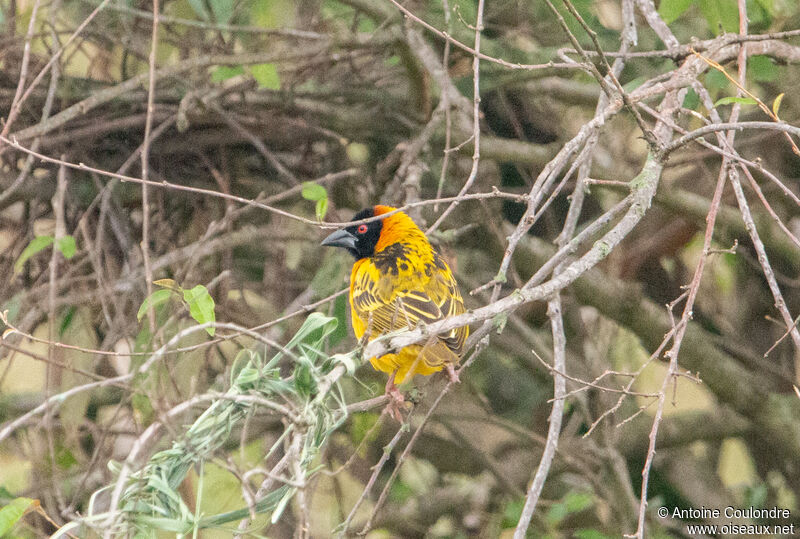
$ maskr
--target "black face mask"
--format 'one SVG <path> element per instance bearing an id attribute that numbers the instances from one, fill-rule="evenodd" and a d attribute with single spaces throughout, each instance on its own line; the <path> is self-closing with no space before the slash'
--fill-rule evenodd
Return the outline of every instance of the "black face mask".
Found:
<path id="1" fill-rule="evenodd" d="M 321 244 L 325 246 L 332 246 L 344 248 L 349 252 L 357 259 L 367 258 L 374 254 L 375 247 L 379 239 L 382 227 L 382 220 L 378 220 L 372 222 L 353 225 L 334 232 L 324 239 Z M 368 208 L 360 211 L 353 217 L 352 221 L 357 221 L 375 216 L 373 208 Z"/>

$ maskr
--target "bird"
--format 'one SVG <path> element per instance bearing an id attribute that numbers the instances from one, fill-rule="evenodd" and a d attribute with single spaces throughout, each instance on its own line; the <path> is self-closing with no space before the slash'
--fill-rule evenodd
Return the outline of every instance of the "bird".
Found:
<path id="1" fill-rule="evenodd" d="M 425 235 L 408 215 L 389 206 L 377 205 L 355 213 L 352 222 L 383 216 L 379 219 L 364 223 L 358 223 L 333 232 L 322 241 L 322 245 L 344 248 L 356 259 L 351 270 L 349 296 L 353 330 L 358 340 L 365 337 L 368 341 L 391 332 L 413 328 L 465 312 L 464 303 L 456 281 L 448 264 L 430 243 Z M 399 406 L 405 401 L 397 386 L 416 374 L 429 375 L 445 369 L 453 382 L 458 381 L 455 369 L 461 358 L 469 331 L 468 326 L 462 326 L 439 335 L 432 335 L 426 342 L 407 346 L 397 351 L 369 359 L 375 369 L 389 374 L 385 392 L 390 398 L 389 414 L 401 421 Z"/>

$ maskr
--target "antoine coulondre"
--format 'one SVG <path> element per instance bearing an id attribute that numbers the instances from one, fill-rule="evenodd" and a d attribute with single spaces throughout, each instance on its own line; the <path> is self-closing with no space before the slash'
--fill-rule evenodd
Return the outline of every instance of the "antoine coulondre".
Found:
<path id="1" fill-rule="evenodd" d="M 707 508 L 702 506 L 699 508 L 681 508 L 675 507 L 672 512 L 671 518 L 689 519 L 715 519 L 721 516 L 728 518 L 767 519 L 788 519 L 792 513 L 787 509 L 775 507 L 769 508 L 758 508 L 754 507 L 738 508 L 728 506 L 723 509 L 713 508 Z"/>

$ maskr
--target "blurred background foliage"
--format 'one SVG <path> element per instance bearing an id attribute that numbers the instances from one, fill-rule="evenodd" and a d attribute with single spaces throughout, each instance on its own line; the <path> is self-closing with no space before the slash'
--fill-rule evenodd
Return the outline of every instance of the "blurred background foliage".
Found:
<path id="1" fill-rule="evenodd" d="M 430 52 L 442 60 L 444 41 L 428 33 L 423 51 L 410 45 L 407 30 L 416 27 L 388 2 L 355 0 L 166 0 L 161 3 L 149 178 L 258 200 L 311 220 L 345 221 L 361 206 L 428 199 L 456 194 L 472 167 L 471 126 L 451 115 L 449 164 L 442 172 L 447 125 L 440 109 L 441 89 L 421 58 Z M 68 169 L 61 218 L 54 207 L 60 168 L 4 145 L 0 150 L 0 301 L 13 327 L 40 340 L 7 335 L 0 350 L 0 428 L 39 405 L 47 397 L 82 384 L 135 372 L 152 351 L 197 322 L 211 321 L 170 293 L 151 300 L 156 322 L 137 314 L 148 296 L 142 251 L 142 186 L 83 170 Z M 619 248 L 564 295 L 569 375 L 591 381 L 606 371 L 640 372 L 628 397 L 569 381 L 562 440 L 529 536 L 599 539 L 633 531 L 653 407 L 666 365 L 647 361 L 667 329 L 665 304 L 679 297 L 702 253 L 702 232 L 721 157 L 697 145 L 672 155 L 652 210 Z M 650 507 L 785 507 L 800 527 L 800 473 L 786 440 L 764 435 L 771 416 L 743 412 L 732 393 L 774 398 L 773 416 L 796 422 L 792 385 L 798 381 L 798 353 L 788 338 L 764 354 L 785 333 L 729 189 L 715 235 L 715 248 L 738 250 L 712 256 L 694 311 L 694 325 L 708 348 L 684 345 L 689 368 L 703 381 L 716 369 L 707 348 L 736 365 L 741 376 L 714 385 L 679 377 L 662 428 L 650 486 Z M 543 445 L 552 398 L 551 341 L 545 304 L 534 302 L 515 312 L 436 410 L 377 513 L 373 505 L 409 436 L 403 437 L 353 521 L 355 531 L 373 516 L 369 537 L 506 537 L 514 529 Z M 97 0 L 0 0 L 0 112 L 7 119 L 22 70 L 27 33 L 32 31 L 26 87 L 63 45 L 55 65 L 30 92 L 7 134 L 51 157 L 139 178 L 146 109 L 153 4 L 137 0 L 110 0 L 74 41 L 67 40 L 98 5 Z M 155 279 L 171 279 L 185 292 L 203 284 L 217 320 L 253 328 L 285 344 L 314 309 L 339 321 L 323 343 L 327 355 L 354 349 L 344 294 L 314 305 L 345 288 L 351 262 L 345 255 L 318 247 L 324 232 L 314 226 L 229 200 L 170 188 L 149 188 L 150 264 Z M 0 442 L 0 506 L 20 496 L 38 500 L 52 523 L 34 511 L 18 521 L 13 536 L 40 537 L 88 512 L 91 494 L 110 483 L 138 437 L 157 419 L 168 425 L 158 448 L 168 448 L 207 406 L 199 403 L 188 416 L 166 417 L 167 411 L 201 393 L 228 390 L 236 354 L 258 347 L 251 337 L 220 340 L 195 331 L 144 376 L 77 394 Z M 475 191 L 527 193 L 543 165 L 593 116 L 600 90 L 592 77 L 576 69 L 515 70 L 483 61 L 480 78 L 483 143 Z M 315 457 L 306 493 L 311 537 L 327 537 L 346 519 L 399 425 L 372 409 L 350 413 Z M 203 467 L 192 468 L 177 490 L 191 513 L 214 515 L 244 507 L 263 477 L 245 472 L 270 467 L 285 424 L 262 409 L 236 428 Z M 455 270 L 469 308 L 485 305 L 489 295 L 467 293 L 495 276 L 509 230 L 525 210 L 521 203 L 489 199 L 463 202 L 432 237 Z M 486 3 L 482 53 L 520 64 L 560 62 L 559 50 L 571 45 L 544 1 L 497 0 Z M 733 0 L 661 0 L 657 10 L 683 44 L 738 30 L 739 14 Z M 627 182 L 637 174 L 648 149 L 634 120 L 623 113 L 603 127 L 591 177 Z M 748 60 L 747 89 L 769 105 L 782 93 L 781 119 L 798 124 L 800 71 L 791 61 L 756 55 Z M 504 295 L 526 280 L 549 255 L 567 211 L 568 196 L 560 193 L 518 250 Z M 791 313 L 800 311 L 800 252 L 752 196 L 752 206 Z M 795 193 L 800 192 L 800 162 L 784 139 L 768 130 L 738 133 L 736 146 L 745 157 L 759 159 Z M 408 10 L 467 45 L 473 41 L 476 0 L 408 1 Z M 800 28 L 800 4 L 792 0 L 747 0 L 751 34 Z M 573 0 L 606 52 L 617 50 L 623 23 L 617 0 Z M 366 365 L 339 381 L 347 404 L 380 395 L 385 378 Z M 619 80 L 628 91 L 676 66 L 670 57 L 641 57 L 629 60 Z M 275 538 L 295 535 L 301 509 L 295 499 L 275 522 L 256 518 L 250 530 Z M 447 75 L 466 99 L 472 100 L 471 56 L 455 46 L 448 51 Z M 775 213 L 796 235 L 800 229 L 798 206 L 771 182 L 760 184 Z M 624 196 L 614 186 L 592 185 L 580 223 L 588 223 Z M 416 381 L 413 428 L 444 384 L 437 376 Z M 715 101 L 736 95 L 736 88 L 713 68 L 698 76 Z M 688 129 L 700 127 L 707 112 L 694 91 L 688 92 L 679 122 Z M 650 519 L 651 537 L 684 536 L 678 521 Z M 660 39 L 639 19 L 638 52 L 662 49 Z M 590 51 L 592 43 L 561 2 L 555 3 L 571 30 Z M 432 224 L 442 209 L 427 205 L 410 212 L 420 225 Z M 744 105 L 744 120 L 765 120 L 756 106 Z M 622 389 L 630 378 L 612 375 L 604 383 Z M 229 537 L 229 530 L 202 530 L 200 537 Z M 294 363 L 287 361 L 278 375 L 291 376 Z"/>

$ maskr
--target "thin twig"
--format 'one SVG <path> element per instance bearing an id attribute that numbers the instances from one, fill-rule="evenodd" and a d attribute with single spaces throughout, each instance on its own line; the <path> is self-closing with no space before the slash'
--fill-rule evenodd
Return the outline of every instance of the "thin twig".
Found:
<path id="1" fill-rule="evenodd" d="M 158 26 L 159 0 L 153 0 L 153 11 L 154 15 L 152 24 L 151 43 L 149 62 L 146 116 L 144 135 L 141 153 L 141 165 L 142 181 L 141 185 L 142 201 L 142 239 L 140 247 L 142 253 L 145 273 L 145 284 L 148 298 L 153 294 L 153 274 L 150 259 L 150 213 L 148 183 L 149 165 L 150 137 L 151 133 L 154 107 L 156 59 L 158 44 Z M 156 326 L 155 311 L 152 303 L 148 303 L 147 314 L 151 338 L 156 339 Z"/>
<path id="2" fill-rule="evenodd" d="M 558 292 L 548 303 L 548 314 L 550 318 L 553 340 L 554 382 L 554 399 L 549 419 L 548 435 L 538 468 L 534 476 L 525 501 L 520 518 L 514 533 L 514 539 L 524 539 L 550 469 L 558 444 L 565 402 L 564 396 L 566 391 L 566 379 L 557 373 L 566 371 L 566 339 L 564 331 L 560 294 Z"/>
<path id="3" fill-rule="evenodd" d="M 23 50 L 23 54 L 17 86 L 11 105 L 9 114 L 5 121 L 5 124 L 0 132 L 1 137 L 7 135 L 19 111 L 18 103 L 21 103 L 21 97 L 27 78 L 30 59 L 31 46 L 38 10 L 41 0 L 35 0 L 33 4 L 29 21 Z"/>
<path id="4" fill-rule="evenodd" d="M 481 34 L 484 28 L 483 23 L 484 0 L 478 0 L 476 19 L 474 31 L 474 50 L 472 67 L 473 83 L 472 122 L 472 141 L 473 145 L 472 166 L 468 177 L 458 194 L 459 197 L 467 193 L 477 177 L 480 160 L 480 137 L 481 133 L 480 124 L 480 105 L 481 101 L 480 92 L 480 62 Z M 437 219 L 427 232 L 429 233 L 437 229 L 446 218 L 458 205 L 460 201 L 454 200 Z"/>
<path id="5" fill-rule="evenodd" d="M 424 28 L 468 53 L 476 60 L 483 60 L 498 64 L 507 68 L 514 69 L 528 70 L 547 69 L 585 69 L 584 65 L 571 63 L 558 63 L 550 62 L 543 64 L 523 64 L 510 62 L 480 53 L 479 49 L 470 47 L 452 37 L 447 33 L 440 30 L 421 19 L 396 0 L 388 0 L 407 17 L 424 27 Z M 476 22 L 475 28 L 479 28 L 481 26 Z"/>
<path id="6" fill-rule="evenodd" d="M 350 512 L 338 531 L 338 537 L 345 537 L 354 518 L 361 504 L 366 500 L 385 464 L 391 456 L 394 449 L 404 434 L 409 430 L 408 423 L 404 423 L 397 431 L 391 440 L 383 449 L 381 457 L 375 465 L 368 481 Z"/>
<path id="7" fill-rule="evenodd" d="M 407 459 L 426 425 L 444 397 L 455 383 L 453 379 L 448 379 L 447 383 L 433 402 L 398 459 L 394 469 L 383 488 L 369 518 L 358 535 L 364 535 L 371 529 L 373 520 L 386 500 L 390 488 L 402 465 Z M 459 374 L 471 365 L 488 342 L 484 340 L 477 345 L 469 357 L 459 369 L 457 372 Z"/>
<path id="8" fill-rule="evenodd" d="M 698 263 L 688 292 L 682 317 L 678 325 L 673 327 L 675 331 L 672 337 L 673 347 L 665 354 L 669 359 L 669 365 L 661 386 L 649 439 L 649 445 L 646 459 L 642 472 L 642 481 L 637 529 L 633 537 L 644 539 L 649 478 L 654 456 L 659 427 L 662 419 L 668 383 L 677 383 L 675 376 L 678 371 L 678 358 L 681 345 L 693 311 L 695 299 L 698 292 L 712 240 L 716 216 L 719 210 L 725 179 L 724 169 L 721 168 L 710 209 L 706 219 L 707 224 L 704 239 L 703 254 Z M 657 15 L 653 15 L 654 19 L 661 20 Z"/>

